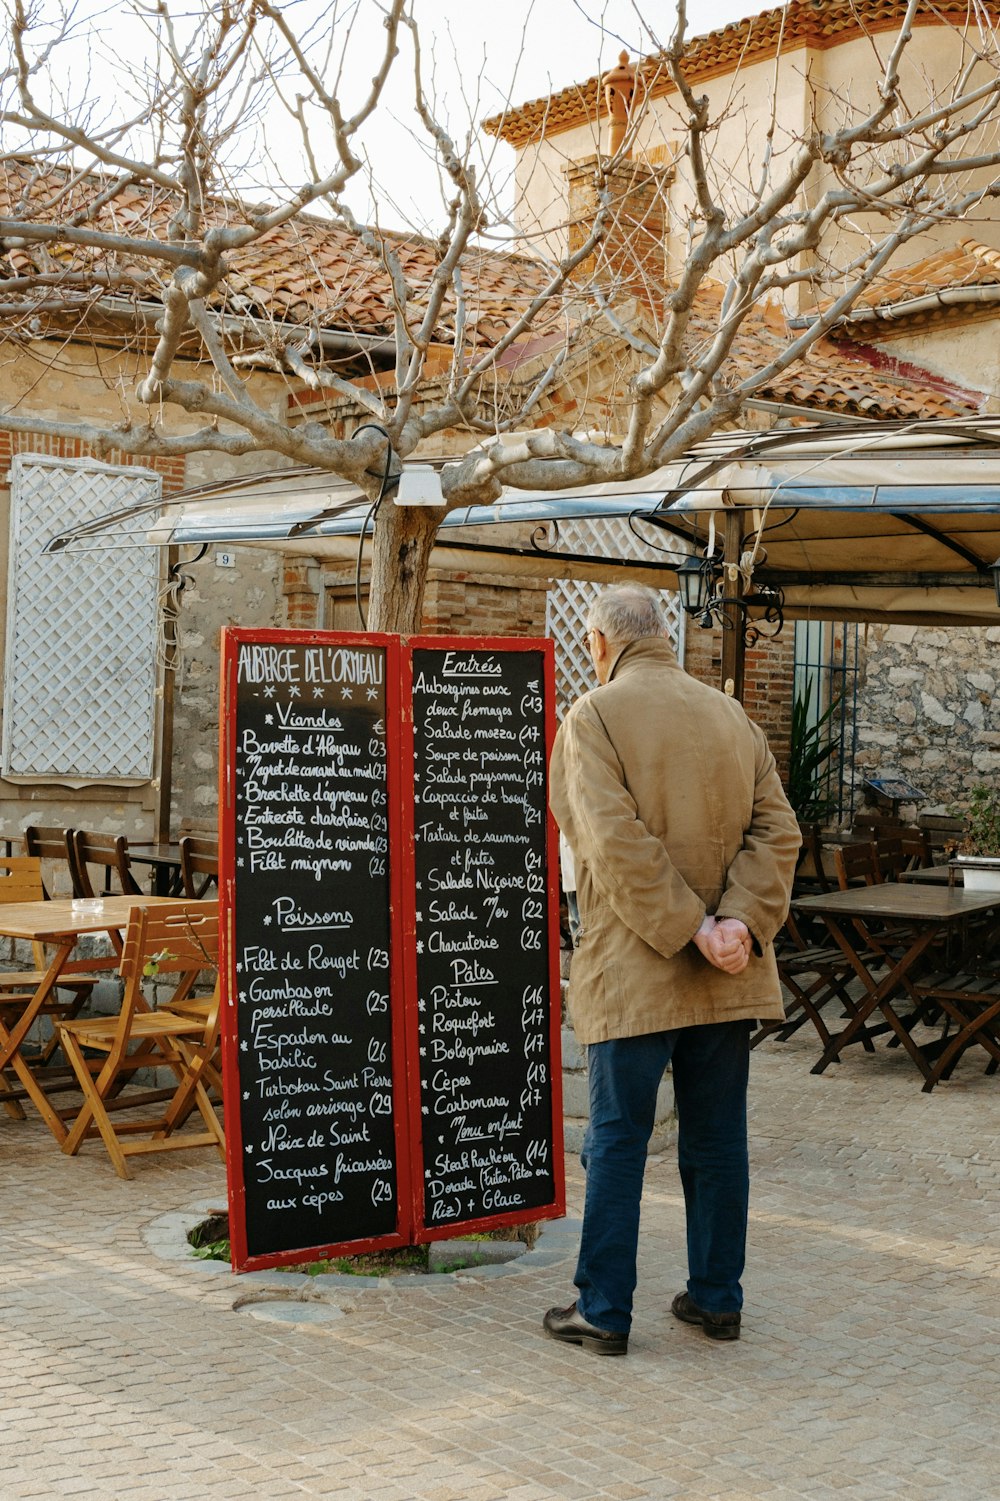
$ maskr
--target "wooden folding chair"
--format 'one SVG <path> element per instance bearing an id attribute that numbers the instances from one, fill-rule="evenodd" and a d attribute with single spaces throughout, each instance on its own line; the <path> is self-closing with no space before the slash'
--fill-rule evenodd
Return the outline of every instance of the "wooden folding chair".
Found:
<path id="1" fill-rule="evenodd" d="M 783 1041 L 809 1019 L 826 1049 L 832 1037 L 820 1012 L 832 999 L 838 1001 L 846 1017 L 855 1018 L 859 1006 L 848 988 L 856 976 L 856 969 L 839 945 L 831 943 L 827 933 L 824 941 L 801 925 L 796 914 L 790 913 L 775 949 L 780 978 L 789 998 L 785 1022 L 763 1022 L 751 1039 L 752 1048 L 774 1033 Z M 834 864 L 839 888 L 845 890 L 858 884 L 879 885 L 882 879 L 874 841 L 861 841 L 834 849 Z M 875 940 L 866 927 L 856 922 L 858 956 L 869 970 L 886 968 L 892 961 L 881 935 Z M 874 1051 L 871 1037 L 886 1029 L 881 1024 L 863 1029 L 859 1037 L 866 1051 Z"/>
<path id="2" fill-rule="evenodd" d="M 790 912 L 775 944 L 775 955 L 780 979 L 787 996 L 785 1020 L 763 1021 L 750 1039 L 750 1048 L 755 1048 L 769 1036 L 775 1035 L 783 1042 L 808 1021 L 812 1023 L 825 1049 L 831 1042 L 831 1034 L 821 1013 L 830 1000 L 837 1000 L 846 1016 L 853 1018 L 858 1010 L 847 986 L 855 977 L 855 970 L 839 946 L 812 942 L 794 913 Z M 866 1029 L 860 1037 L 866 1050 L 874 1051 Z"/>
<path id="3" fill-rule="evenodd" d="M 14 856 L 0 858 L 0 903 L 43 900 L 40 861 Z M 30 1000 L 44 973 L 44 958 L 34 951 L 35 970 L 5 971 L 0 974 L 0 1011 L 7 1022 L 12 1023 Z M 0 1070 L 0 1098 L 8 1114 L 17 1119 L 25 1119 L 25 1113 L 20 1103 L 23 1091 L 11 1086 Z"/>
<path id="4" fill-rule="evenodd" d="M 33 969 L 0 972 L 0 1010 L 7 1025 L 11 1027 L 31 1000 L 49 968 L 42 943 L 33 943 L 32 948 Z M 39 858 L 31 856 L 0 856 L 0 904 L 40 901 L 45 897 Z M 63 979 L 59 989 L 68 994 L 64 1000 L 53 992 L 40 1008 L 39 1015 L 68 1018 L 76 1016 L 88 998 L 99 977 L 74 977 Z M 23 1120 L 24 1113 L 20 1103 L 25 1091 L 10 1087 L 0 1074 L 0 1100 L 10 1115 Z M 59 1043 L 54 1029 L 49 1040 L 40 1044 L 34 1062 L 41 1065 L 48 1064 Z M 50 1075 L 50 1081 L 61 1087 L 67 1086 Z"/>
<path id="5" fill-rule="evenodd" d="M 844 890 L 860 884 L 872 885 L 881 883 L 884 878 L 874 841 L 861 841 L 837 847 L 834 851 L 834 863 L 839 889 Z"/>
<path id="6" fill-rule="evenodd" d="M 63 1151 L 74 1156 L 85 1139 L 100 1134 L 119 1177 L 131 1178 L 126 1158 L 131 1155 L 204 1146 L 214 1146 L 224 1159 L 224 1133 L 205 1087 L 219 1033 L 219 984 L 205 1020 L 187 1018 L 167 1010 L 142 1010 L 144 971 L 151 969 L 158 979 L 168 975 L 179 977 L 170 999 L 175 1005 L 188 997 L 200 972 L 218 967 L 218 903 L 204 901 L 190 906 L 136 907 L 125 938 L 121 969 L 125 984 L 122 1007 L 118 1017 L 75 1020 L 59 1025 L 59 1037 L 84 1092 L 84 1103 L 63 1144 Z M 170 1067 L 179 1081 L 162 1115 L 117 1121 L 118 1113 L 147 1106 L 155 1095 L 114 1091 L 123 1073 L 149 1068 Z M 192 1132 L 179 1131 L 193 1108 L 201 1114 L 204 1130 Z M 83 1049 L 104 1055 L 105 1061 L 89 1063 Z"/>
<path id="7" fill-rule="evenodd" d="M 934 1064 L 922 1088 L 929 1093 L 941 1079 L 949 1079 L 963 1053 L 977 1045 L 989 1055 L 988 1074 L 1000 1069 L 1000 924 L 995 913 L 988 913 L 982 923 L 969 922 L 955 946 L 951 964 L 919 976 L 915 987 L 925 1005 L 935 1008 L 944 1021 L 943 1033 L 936 1043 L 925 1046 L 924 1052 Z"/>
<path id="8" fill-rule="evenodd" d="M 184 835 L 179 842 L 181 873 L 184 896 L 201 900 L 212 886 L 218 887 L 219 852 L 217 839 L 191 835 Z"/>
<path id="9" fill-rule="evenodd" d="M 826 892 L 833 888 L 827 872 L 819 823 L 799 823 L 800 850 L 795 872 L 794 883 L 797 894 L 805 895 L 817 892 Z"/>
<path id="10" fill-rule="evenodd" d="M 882 880 L 897 881 L 903 873 L 918 869 L 928 868 L 934 863 L 929 838 L 925 831 L 917 829 L 903 829 L 876 837 L 875 844 Z"/>
<path id="11" fill-rule="evenodd" d="M 872 886 L 894 880 L 903 860 L 902 834 L 894 831 L 875 840 L 856 842 L 835 849 L 834 860 L 839 888 L 844 891 L 861 884 Z M 890 969 L 913 940 L 913 928 L 903 923 L 882 923 L 876 928 L 860 918 L 854 918 L 851 922 L 856 934 L 858 950 L 870 971 L 875 963 Z M 907 975 L 902 983 L 912 1008 L 903 1024 L 911 1031 L 917 1022 L 930 1023 L 936 1015 L 936 1007 L 920 996 L 912 979 Z M 873 1036 L 890 1029 L 886 1023 L 877 1023 L 868 1029 Z M 897 1046 L 899 1040 L 896 1036 L 889 1038 L 889 1047 Z"/>
<path id="12" fill-rule="evenodd" d="M 74 896 L 79 896 L 74 884 L 74 869 L 71 845 L 73 830 L 56 826 L 42 826 L 28 825 L 23 832 L 25 854 L 52 864 L 52 892 L 43 884 L 43 894 L 45 898 L 61 894 L 60 886 L 71 891 Z"/>
<path id="13" fill-rule="evenodd" d="M 873 840 L 858 842 L 838 847 L 834 852 L 834 862 L 839 889 L 846 890 L 863 884 L 869 886 L 881 884 L 887 879 L 892 879 L 893 862 L 899 858 L 895 844 L 884 844 L 881 857 L 878 843 Z M 887 959 L 894 945 L 906 940 L 909 930 L 896 926 L 876 934 L 860 919 L 855 919 L 853 925 L 866 952 L 884 954 Z"/>
<path id="14" fill-rule="evenodd" d="M 131 873 L 125 835 L 114 836 L 79 830 L 73 830 L 69 842 L 75 895 L 85 900 L 111 894 L 143 895 L 142 889 Z M 104 872 L 95 886 L 91 871 L 96 867 Z"/>
<path id="15" fill-rule="evenodd" d="M 934 864 L 933 851 L 929 831 L 918 827 L 904 828 L 898 836 L 902 860 L 901 871 L 931 868 Z"/>
<path id="16" fill-rule="evenodd" d="M 882 880 L 897 881 L 902 873 L 917 869 L 929 868 L 934 862 L 929 837 L 925 831 L 918 829 L 902 829 L 888 834 L 879 834 L 874 841 L 879 873 Z"/>
<path id="17" fill-rule="evenodd" d="M 948 1020 L 945 1033 L 934 1047 L 925 1050 L 934 1058 L 933 1067 L 923 1086 L 924 1092 L 930 1092 L 940 1080 L 949 1078 L 962 1055 L 975 1044 L 981 1046 L 991 1058 L 986 1072 L 995 1072 L 1000 1064 L 1000 970 L 974 968 L 946 975 L 934 974 L 918 984 L 917 989 L 932 1000 Z M 949 1037 L 948 1030 L 954 1021 L 957 1030 Z"/>
<path id="18" fill-rule="evenodd" d="M 800 821 L 798 825 L 800 837 L 800 847 L 793 883 L 793 897 L 806 896 L 833 890 L 833 881 L 829 875 L 823 849 L 820 824 L 813 822 L 804 823 Z M 801 948 L 804 943 L 822 948 L 826 946 L 826 933 L 820 918 L 797 920 L 797 930 L 794 937 L 789 933 L 785 933 L 786 949 Z"/>
<path id="19" fill-rule="evenodd" d="M 194 895 L 196 900 L 202 899 L 202 894 L 214 878 L 217 884 L 217 842 L 205 840 L 204 844 L 214 846 L 216 853 L 213 861 L 210 851 L 196 851 L 185 871 L 186 895 Z M 213 990 L 212 996 L 200 996 L 190 995 L 163 1003 L 160 1009 L 207 1025 L 218 1000 Z M 214 1091 L 217 1100 L 222 1100 L 222 1088 L 220 1052 L 217 1039 L 215 1047 L 204 1066 L 206 1084 Z M 191 891 L 198 874 L 209 876 L 198 891 Z M 184 850 L 185 842 L 200 843 L 192 836 L 185 836 L 181 841 L 183 870 Z"/>

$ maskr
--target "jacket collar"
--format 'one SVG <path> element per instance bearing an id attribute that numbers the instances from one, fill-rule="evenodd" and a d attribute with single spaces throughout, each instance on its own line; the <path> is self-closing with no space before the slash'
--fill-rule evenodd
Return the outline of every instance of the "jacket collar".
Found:
<path id="1" fill-rule="evenodd" d="M 609 682 L 636 669 L 646 665 L 679 666 L 675 652 L 665 637 L 645 638 L 626 644 L 613 661 L 608 678 Z"/>

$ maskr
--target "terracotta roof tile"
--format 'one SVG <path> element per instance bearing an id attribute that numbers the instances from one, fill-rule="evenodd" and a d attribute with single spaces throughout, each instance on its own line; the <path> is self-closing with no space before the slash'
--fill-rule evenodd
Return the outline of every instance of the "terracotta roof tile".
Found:
<path id="1" fill-rule="evenodd" d="M 787 5 L 774 8 L 686 42 L 684 68 L 691 84 L 730 73 L 738 67 L 765 60 L 803 46 L 823 51 L 850 38 L 897 28 L 905 13 L 907 0 L 791 0 Z M 601 80 L 598 76 L 513 108 L 483 121 L 485 130 L 517 147 L 597 120 L 601 106 Z M 923 0 L 916 24 L 954 23 L 968 26 L 968 6 L 961 0 Z M 674 92 L 660 54 L 655 54 L 641 63 L 638 86 L 644 84 L 651 98 Z"/>
<path id="2" fill-rule="evenodd" d="M 965 391 L 941 381 L 920 368 L 894 361 L 875 351 L 868 351 L 824 337 L 819 340 L 800 361 L 775 376 L 755 394 L 763 398 L 842 414 L 906 420 L 975 414 L 984 399 L 979 393 Z M 787 344 L 788 336 L 784 312 L 772 305 L 753 312 L 744 323 L 734 343 L 733 353 L 737 367 L 746 370 L 766 369 Z M 707 340 L 717 327 L 723 289 L 706 287 L 699 298 L 691 326 Z"/>
<path id="3" fill-rule="evenodd" d="M 233 269 L 228 283 L 235 311 L 295 322 L 315 322 L 319 327 L 380 335 L 392 333 L 395 309 L 389 277 L 375 256 L 367 253 L 354 236 L 320 217 L 302 215 L 228 258 Z M 490 342 L 497 327 L 508 327 L 547 280 L 547 273 L 531 259 L 475 247 L 466 254 L 462 269 L 467 311 L 467 341 L 481 347 Z M 31 179 L 28 164 L 9 162 L 0 167 L 0 216 L 13 216 L 14 207 L 27 189 L 41 222 L 64 221 L 93 197 L 95 180 L 91 178 L 63 193 L 66 180 L 54 171 L 42 179 Z M 164 238 L 175 201 L 149 187 L 127 187 L 98 213 L 95 223 L 101 230 Z M 400 259 L 411 291 L 410 319 L 419 319 L 438 258 L 436 245 L 415 235 L 384 233 L 383 237 Z M 11 273 L 28 275 L 33 269 L 66 270 L 107 267 L 112 259 L 104 253 L 77 247 L 48 248 L 29 244 L 5 249 Z M 434 336 L 448 342 L 454 337 L 456 313 L 455 295 L 448 293 Z M 242 222 L 234 204 L 220 199 L 210 204 L 213 223 Z M 169 273 L 153 273 L 153 287 L 142 286 L 143 295 L 154 295 Z"/>
<path id="4" fill-rule="evenodd" d="M 242 312 L 368 334 L 392 334 L 393 306 L 388 280 L 375 261 L 346 233 L 318 217 L 300 217 L 233 259 L 229 306 Z M 943 390 L 900 368 L 878 370 L 867 356 L 822 339 L 807 358 L 773 380 L 760 396 L 840 413 L 867 413 L 881 417 L 950 416 L 978 409 L 967 393 Z M 493 345 L 547 280 L 547 272 L 534 261 L 493 251 L 473 250 L 467 256 L 463 274 L 468 302 L 466 340 L 482 349 Z M 741 370 L 764 368 L 777 356 L 786 341 L 783 314 L 770 307 L 749 317 L 736 341 L 730 379 L 739 380 Z M 165 237 L 170 205 L 166 197 L 133 186 L 100 211 L 97 223 L 106 230 L 117 226 Z M 0 248 L 0 284 L 5 260 L 12 273 L 26 273 L 38 265 L 53 270 L 92 269 L 111 264 L 104 253 L 83 249 L 9 245 Z M 412 285 L 428 284 L 436 258 L 435 246 L 414 236 L 389 235 Z M 552 319 L 541 318 L 526 341 L 511 350 L 504 367 L 518 372 L 549 345 L 563 308 L 553 308 Z M 718 321 L 722 290 L 708 286 L 701 295 L 692 324 L 692 337 L 709 339 Z M 0 217 L 9 213 L 29 183 L 28 167 L 0 166 Z M 611 337 L 600 342 L 601 355 L 591 341 L 584 353 L 594 377 L 614 382 L 614 362 L 621 353 Z M 156 299 L 166 278 L 138 263 L 132 270 L 133 285 L 122 290 Z M 63 180 L 52 174 L 31 187 L 40 220 L 46 221 L 45 198 L 64 186 Z M 447 302 L 437 328 L 437 341 L 448 344 L 454 337 L 455 306 Z M 1000 258 L 989 252 L 973 257 L 982 274 L 1000 281 Z M 84 202 L 84 187 L 75 188 L 60 206 L 60 218 Z M 232 205 L 220 200 L 212 206 L 220 223 L 235 213 Z"/>
<path id="5" fill-rule="evenodd" d="M 877 352 L 823 338 L 799 361 L 753 393 L 769 401 L 836 415 L 896 420 L 973 415 L 980 409 L 981 394 L 962 391 L 914 366 L 903 364 Z M 568 421 L 602 424 L 605 415 L 613 432 L 627 419 L 627 381 L 636 359 L 620 339 L 610 335 L 598 338 L 592 329 L 566 362 L 535 408 L 537 425 Z M 494 402 L 501 417 L 509 414 L 539 379 L 563 341 L 561 332 L 531 337 L 511 346 L 485 385 L 481 396 L 487 409 Z M 726 376 L 732 384 L 770 365 L 787 345 L 788 335 L 783 312 L 769 306 L 748 317 L 736 339 Z M 715 335 L 724 291 L 715 285 L 702 288 L 691 318 L 689 345 L 692 356 Z M 294 400 L 301 415 L 349 416 L 350 402 L 333 393 L 303 394 Z M 423 398 L 431 403 L 445 393 L 443 379 L 439 390 L 429 387 Z M 640 314 L 636 315 L 633 332 L 651 337 Z M 669 393 L 659 404 L 665 418 L 669 408 Z M 384 391 L 393 389 L 389 377 L 378 382 Z"/>
<path id="6" fill-rule="evenodd" d="M 863 309 L 895 309 L 897 317 L 902 305 L 946 291 L 958 292 L 962 289 L 983 286 L 1000 286 L 1000 252 L 966 237 L 954 246 L 937 252 L 913 264 L 888 271 L 856 300 L 855 311 Z"/>

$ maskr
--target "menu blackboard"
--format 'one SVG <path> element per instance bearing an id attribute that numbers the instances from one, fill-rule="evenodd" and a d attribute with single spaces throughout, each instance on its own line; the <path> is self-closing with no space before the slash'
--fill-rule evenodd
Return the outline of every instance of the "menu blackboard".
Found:
<path id="1" fill-rule="evenodd" d="M 514 1218 L 555 1198 L 553 1120 L 549 922 L 549 822 L 547 814 L 544 662 L 539 649 L 503 651 L 421 645 L 412 651 L 413 766 L 416 960 L 424 1223 L 429 1231 L 500 1214 Z"/>
<path id="2" fill-rule="evenodd" d="M 232 629 L 224 631 L 220 879 L 222 906 L 223 1069 L 233 1265 L 248 1270 L 548 1217 L 564 1212 L 559 1065 L 558 913 L 553 823 L 547 812 L 547 750 L 554 732 L 552 643 Z"/>
<path id="3" fill-rule="evenodd" d="M 390 999 L 389 780 L 386 743 L 387 651 L 383 645 L 322 641 L 270 641 L 258 635 L 236 645 L 232 795 L 235 879 L 232 899 L 242 1188 L 245 1194 L 246 1257 L 390 1236 L 397 1230 L 396 1088 L 401 1062 L 393 1045 Z"/>

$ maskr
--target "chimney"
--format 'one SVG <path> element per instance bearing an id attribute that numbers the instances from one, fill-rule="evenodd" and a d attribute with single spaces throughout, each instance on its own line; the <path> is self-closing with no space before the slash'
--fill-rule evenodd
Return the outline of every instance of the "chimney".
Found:
<path id="1" fill-rule="evenodd" d="M 635 91 L 635 73 L 624 51 L 617 65 L 602 77 L 609 156 L 592 156 L 565 166 L 568 202 L 568 247 L 571 254 L 577 251 L 589 235 L 603 199 L 610 201 L 612 216 L 605 238 L 576 271 L 576 280 L 586 279 L 604 288 L 614 301 L 639 299 L 656 312 L 661 307 L 666 285 L 667 189 L 673 177 L 672 163 L 663 166 L 625 156 L 613 161 L 627 134 Z"/>
<path id="2" fill-rule="evenodd" d="M 628 128 L 635 87 L 635 73 L 629 62 L 629 53 L 623 50 L 619 56 L 618 65 L 607 72 L 602 78 L 608 128 L 607 154 L 613 158 L 622 147 Z"/>

